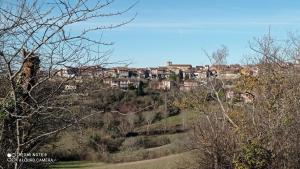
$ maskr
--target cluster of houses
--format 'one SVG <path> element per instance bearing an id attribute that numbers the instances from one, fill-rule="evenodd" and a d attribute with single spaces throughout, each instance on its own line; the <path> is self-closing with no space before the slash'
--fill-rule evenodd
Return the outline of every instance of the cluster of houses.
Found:
<path id="1" fill-rule="evenodd" d="M 112 87 L 115 87 L 123 89 L 133 88 L 137 88 L 140 83 L 141 82 L 149 84 L 149 87 L 154 89 L 161 90 L 169 90 L 173 87 L 178 87 L 182 90 L 190 90 L 198 86 L 203 82 L 209 77 L 213 76 L 225 80 L 231 80 L 239 78 L 241 73 L 246 72 L 245 70 L 249 71 L 253 74 L 257 74 L 258 71 L 256 67 L 254 66 L 243 67 L 237 64 L 231 65 L 216 65 L 208 66 L 210 65 L 192 67 L 194 66 L 187 64 L 174 64 L 171 62 L 167 62 L 166 66 L 161 66 L 153 68 L 136 68 L 120 67 L 106 68 L 99 66 L 89 66 L 76 68 L 72 67 L 67 67 L 62 69 L 58 72 L 58 76 L 69 78 L 74 77 L 78 79 L 83 78 L 102 78 L 104 83 Z"/>

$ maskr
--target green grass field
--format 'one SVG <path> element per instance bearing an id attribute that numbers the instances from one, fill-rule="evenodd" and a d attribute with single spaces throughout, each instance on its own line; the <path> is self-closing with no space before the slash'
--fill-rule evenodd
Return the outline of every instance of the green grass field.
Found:
<path id="1" fill-rule="evenodd" d="M 179 166 L 186 160 L 189 158 L 190 154 L 188 153 L 182 153 L 180 154 L 176 154 L 168 156 L 155 159 L 139 161 L 135 162 L 131 162 L 114 164 L 101 163 L 89 162 L 77 162 L 79 161 L 71 162 L 60 162 L 53 166 L 52 169 L 175 169 Z"/>
<path id="2" fill-rule="evenodd" d="M 183 133 L 179 133 L 156 135 L 149 135 L 151 136 L 143 135 L 139 136 L 130 138 L 126 138 L 124 142 L 120 152 L 110 154 L 110 160 L 114 163 L 97 162 L 79 161 L 63 162 L 59 162 L 51 167 L 54 169 L 176 169 L 184 163 L 191 160 L 191 153 L 187 153 L 184 144 L 188 136 L 188 131 Z M 169 117 L 165 120 L 157 121 L 150 125 L 149 128 L 151 130 L 162 130 L 166 124 L 168 129 L 173 129 L 175 126 L 182 125 L 184 121 L 187 125 L 186 127 L 194 121 L 198 115 L 196 112 L 188 111 L 186 113 L 173 116 Z M 141 140 L 147 141 L 151 140 L 155 142 L 152 143 L 158 143 L 155 147 L 151 147 L 147 148 L 143 147 L 138 147 Z M 139 132 L 145 132 L 147 127 L 148 126 L 142 126 L 136 130 Z M 170 140 L 170 142 L 161 142 L 164 140 Z"/>
<path id="3" fill-rule="evenodd" d="M 199 114 L 197 112 L 189 110 L 185 110 L 187 111 L 184 113 L 178 114 L 180 115 L 172 116 L 165 119 L 167 120 L 162 120 L 154 123 L 149 126 L 149 130 L 158 130 L 163 129 L 166 124 L 167 126 L 167 128 L 171 128 L 177 125 L 182 125 L 184 121 L 187 125 L 188 125 L 195 121 L 197 118 Z M 138 130 L 136 131 L 146 131 L 147 127 L 147 125 L 145 125 L 136 129 Z"/>

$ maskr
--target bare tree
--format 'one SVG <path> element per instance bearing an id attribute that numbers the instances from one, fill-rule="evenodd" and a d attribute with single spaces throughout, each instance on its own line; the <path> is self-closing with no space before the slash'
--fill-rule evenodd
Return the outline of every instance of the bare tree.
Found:
<path id="1" fill-rule="evenodd" d="M 133 132 L 132 131 L 134 130 L 136 123 L 138 120 L 138 116 L 136 114 L 132 113 L 130 113 L 126 118 L 127 122 L 128 120 L 129 126 L 129 131 Z"/>
<path id="2" fill-rule="evenodd" d="M 299 44 L 294 42 L 300 41 L 295 37 L 290 38 L 286 41 L 277 40 L 271 36 L 270 32 L 262 38 L 257 38 L 251 45 L 251 49 L 256 53 L 256 57 L 258 62 L 257 66 L 259 70 L 256 85 L 251 92 L 255 95 L 254 120 L 255 121 L 251 127 L 250 122 L 248 128 L 252 127 L 251 137 L 257 139 L 261 145 L 270 151 L 273 157 L 272 159 L 271 168 L 298 168 L 295 166 L 299 166 L 299 153 L 299 125 L 299 106 L 298 101 L 300 97 L 299 85 L 300 79 L 298 74 L 299 70 L 299 65 L 290 63 L 288 62 L 298 57 Z"/>
<path id="3" fill-rule="evenodd" d="M 229 122 L 236 128 L 238 128 L 237 124 L 228 116 L 229 111 L 224 104 L 224 103 L 221 99 L 220 93 L 224 91 L 224 81 L 220 78 L 216 78 L 216 76 L 207 76 L 207 83 L 204 85 L 209 92 L 209 96 L 216 100 L 220 108 L 224 118 L 225 119 Z M 226 60 L 228 56 L 228 51 L 227 47 L 223 46 L 219 49 L 212 53 L 212 55 L 209 55 L 206 51 L 205 54 L 206 54 L 209 59 L 210 57 L 211 64 L 218 66 L 221 66 L 222 64 L 226 64 Z"/>
<path id="4" fill-rule="evenodd" d="M 147 111 L 143 113 L 143 117 L 147 124 L 147 129 L 146 127 L 147 133 L 148 134 L 149 134 L 150 128 L 151 125 L 154 120 L 155 120 L 156 114 L 154 111 Z"/>
<path id="5" fill-rule="evenodd" d="M 248 73 L 245 77 L 241 76 L 235 89 L 242 92 L 246 90 L 255 97 L 252 103 L 228 103 L 222 99 L 221 91 L 224 83 L 220 80 L 214 77 L 210 77 L 202 86 L 199 90 L 189 94 L 185 102 L 188 107 L 199 111 L 199 120 L 194 125 L 194 130 L 191 141 L 192 148 L 200 151 L 194 151 L 199 160 L 197 168 L 260 168 L 264 169 L 271 168 L 298 168 L 299 164 L 299 125 L 299 100 L 300 96 L 299 79 L 299 64 L 293 64 L 289 62 L 298 56 L 299 43 L 295 37 L 286 41 L 279 41 L 272 37 L 270 33 L 263 37 L 255 39 L 250 48 L 254 51 L 255 61 L 250 69 L 254 67 L 259 72 L 255 74 Z"/>
<path id="6" fill-rule="evenodd" d="M 218 49 L 214 52 L 213 53 L 210 58 L 213 64 L 218 65 L 222 65 L 227 64 L 228 50 L 228 48 L 227 47 L 223 45 L 220 49 Z"/>
<path id="7" fill-rule="evenodd" d="M 99 45 L 112 45 L 112 43 L 103 42 L 101 34 L 104 30 L 116 28 L 126 24 L 132 21 L 134 17 L 130 18 L 126 21 L 115 24 L 109 24 L 105 25 L 102 18 L 117 16 L 127 12 L 133 7 L 133 5 L 122 11 L 108 12 L 107 8 L 114 4 L 114 0 L 101 1 L 77 0 L 73 1 L 61 0 L 51 0 L 47 1 L 37 0 L 32 1 L 22 0 L 9 2 L 5 1 L 0 7 L 0 54 L 1 68 L 0 72 L 6 77 L 9 82 L 9 91 L 0 105 L 0 113 L 5 117 L 1 120 L 0 157 L 0 165 L 3 168 L 20 168 L 25 167 L 25 163 L 19 162 L 19 154 L 34 151 L 42 144 L 44 140 L 57 133 L 91 116 L 97 112 L 90 113 L 83 116 L 76 116 L 62 104 L 57 104 L 57 95 L 59 90 L 64 83 L 70 79 L 56 78 L 60 69 L 67 66 L 78 67 L 85 65 L 98 64 L 106 64 L 109 52 L 100 52 Z M 7 153 L 15 153 L 15 163 L 7 163 Z M 99 37 L 95 36 L 95 32 L 100 32 Z"/>
<path id="8" fill-rule="evenodd" d="M 233 168 L 232 161 L 236 148 L 237 136 L 232 129 L 232 126 L 223 119 L 221 114 L 217 112 L 211 112 L 206 115 L 201 115 L 196 123 L 195 122 L 193 133 L 192 131 L 191 147 L 194 151 L 196 157 L 197 165 L 199 165 L 195 167 L 206 169 L 211 168 L 215 169 L 228 168 Z"/>

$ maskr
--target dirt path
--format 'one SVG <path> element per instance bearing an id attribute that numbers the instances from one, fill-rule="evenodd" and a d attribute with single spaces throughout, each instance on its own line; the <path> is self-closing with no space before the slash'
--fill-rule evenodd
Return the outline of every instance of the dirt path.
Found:
<path id="1" fill-rule="evenodd" d="M 158 158 L 154 159 L 145 160 L 133 162 L 128 162 L 115 164 L 111 164 L 98 162 L 95 163 L 91 162 L 79 162 L 81 161 L 61 164 L 60 166 L 53 167 L 53 169 L 68 169 L 72 168 L 81 169 L 175 169 L 181 164 L 187 160 L 191 157 L 189 152 L 184 153 L 176 154 L 175 154 Z"/>
<path id="2" fill-rule="evenodd" d="M 176 168 L 179 164 L 179 163 L 183 162 L 186 157 L 188 158 L 189 154 L 190 153 L 182 153 L 178 154 L 175 154 L 167 156 L 154 159 L 144 160 L 142 161 L 130 162 L 115 164 L 111 164 L 103 165 L 103 163 L 98 166 L 96 165 L 91 168 L 92 169 L 172 169 Z"/>
<path id="3" fill-rule="evenodd" d="M 150 163 L 158 161 L 169 160 L 171 159 L 183 157 L 183 154 L 185 153 L 181 153 L 179 154 L 175 154 L 171 155 L 158 158 L 146 160 L 141 161 L 129 162 L 121 163 L 117 164 L 113 164 L 116 166 L 129 165 L 137 164 Z"/>

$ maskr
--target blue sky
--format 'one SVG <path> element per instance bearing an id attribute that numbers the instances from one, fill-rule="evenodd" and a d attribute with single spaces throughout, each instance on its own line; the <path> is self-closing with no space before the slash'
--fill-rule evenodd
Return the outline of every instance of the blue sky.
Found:
<path id="1" fill-rule="evenodd" d="M 249 54 L 249 42 L 255 37 L 259 37 L 267 33 L 270 26 L 272 35 L 279 39 L 285 38 L 288 32 L 296 32 L 300 27 L 300 1 L 294 0 L 253 0 L 249 1 L 241 0 L 140 0 L 136 7 L 126 14 L 113 21 L 119 20 L 120 21 L 125 20 L 138 13 L 137 18 L 131 23 L 120 28 L 104 32 L 104 40 L 115 42 L 114 49 L 111 60 L 130 60 L 131 64 L 130 66 L 139 67 L 164 65 L 166 61 L 170 60 L 176 63 L 189 63 L 195 65 L 202 65 L 210 62 L 203 53 L 203 49 L 209 52 L 209 53 L 223 45 L 228 46 L 229 52 L 228 63 L 243 63 L 245 55 Z M 136 1 L 128 0 L 125 1 L 117 0 L 113 7 L 115 9 L 123 9 Z"/>
<path id="2" fill-rule="evenodd" d="M 133 67 L 148 67 L 164 65 L 168 61 L 175 63 L 180 63 L 196 65 L 200 65 L 209 64 L 209 59 L 204 55 L 203 49 L 210 53 L 223 45 L 227 46 L 229 50 L 228 64 L 239 63 L 243 64 L 245 56 L 251 52 L 249 48 L 249 42 L 255 37 L 260 37 L 267 33 L 270 26 L 272 35 L 278 39 L 284 39 L 288 32 L 297 32 L 300 28 L 300 1 L 296 0 L 194 0 L 139 0 L 139 2 L 135 7 L 125 14 L 121 16 L 109 18 L 100 18 L 81 25 L 74 25 L 73 30 L 79 29 L 92 25 L 115 24 L 129 19 L 138 14 L 134 21 L 120 28 L 92 34 L 93 37 L 100 38 L 108 42 L 115 42 L 115 45 L 108 47 L 114 50 L 110 58 L 112 62 L 125 60 Z M 106 10 L 110 12 L 126 9 L 138 0 L 115 0 L 116 2 Z M 106 47 L 100 47 L 103 51 L 107 49 Z"/>

